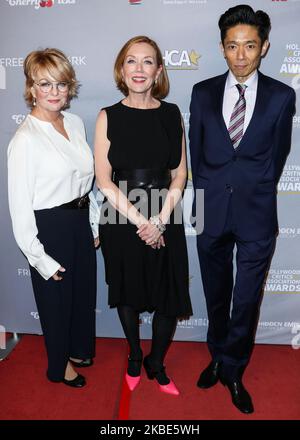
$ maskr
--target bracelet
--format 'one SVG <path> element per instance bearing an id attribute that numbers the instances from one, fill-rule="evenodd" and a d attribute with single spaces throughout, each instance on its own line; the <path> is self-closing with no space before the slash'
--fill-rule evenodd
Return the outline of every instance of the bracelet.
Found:
<path id="1" fill-rule="evenodd" d="M 166 225 L 164 224 L 158 214 L 154 216 L 150 217 L 149 221 L 151 224 L 156 226 L 161 234 L 163 234 L 164 233 L 166 229 Z"/>

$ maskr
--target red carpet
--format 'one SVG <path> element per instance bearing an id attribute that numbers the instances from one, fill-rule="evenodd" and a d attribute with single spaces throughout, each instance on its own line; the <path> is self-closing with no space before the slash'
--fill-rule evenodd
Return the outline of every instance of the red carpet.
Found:
<path id="1" fill-rule="evenodd" d="M 265 419 L 276 420 L 300 420 L 300 383 L 299 379 L 300 367 L 300 350 L 294 350 L 290 346 L 256 345 L 251 361 L 244 375 L 244 382 L 252 397 L 255 409 L 255 413 L 251 415 L 243 415 L 232 405 L 229 391 L 219 383 L 213 388 L 206 390 L 201 390 L 195 386 L 201 370 L 206 367 L 209 362 L 209 356 L 206 344 L 190 342 L 179 342 L 171 344 L 166 360 L 167 370 L 182 393 L 177 397 L 167 395 L 159 391 L 155 381 L 149 381 L 144 372 L 139 387 L 132 393 L 130 411 L 130 419 L 135 420 L 145 419 L 150 420 L 240 420 L 244 419 L 249 420 Z"/>
<path id="2" fill-rule="evenodd" d="M 88 384 L 84 389 L 73 389 L 62 384 L 52 384 L 45 378 L 46 356 L 42 336 L 24 336 L 9 357 L 0 363 L 1 400 L 0 413 L 1 420 L 178 420 L 242 420 L 269 419 L 300 420 L 300 350 L 293 350 L 290 346 L 260 345 L 256 346 L 249 366 L 244 377 L 246 386 L 254 399 L 255 413 L 248 416 L 241 414 L 232 404 L 228 390 L 219 384 L 208 390 L 200 390 L 195 385 L 200 371 L 210 362 L 206 344 L 191 342 L 174 342 L 169 350 L 166 361 L 168 372 L 182 393 L 177 397 L 166 395 L 160 392 L 155 381 L 149 381 L 143 371 L 141 385 L 131 394 L 124 382 L 124 375 L 128 353 L 126 341 L 122 339 L 111 339 L 97 338 L 95 365 L 80 371 L 86 376 Z M 144 341 L 143 350 L 146 355 L 150 347 L 149 341 Z"/>
<path id="3" fill-rule="evenodd" d="M 45 374 L 46 368 L 46 355 L 42 336 L 24 336 L 8 358 L 0 363 L 1 402 L 0 409 L 0 419 L 5 420 L 95 420 L 117 419 L 119 409 L 119 401 L 124 365 L 124 360 L 127 356 L 127 343 L 122 339 L 109 339 L 97 338 L 95 363 L 92 367 L 79 370 L 87 378 L 87 386 L 82 389 L 73 389 L 62 384 L 51 383 L 46 378 Z"/>

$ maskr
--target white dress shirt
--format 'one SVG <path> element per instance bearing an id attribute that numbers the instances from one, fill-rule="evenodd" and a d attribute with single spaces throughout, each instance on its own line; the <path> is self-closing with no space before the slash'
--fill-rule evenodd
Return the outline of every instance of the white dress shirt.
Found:
<path id="1" fill-rule="evenodd" d="M 100 212 L 94 196 L 91 191 L 94 177 L 94 163 L 92 153 L 86 141 L 85 129 L 82 120 L 76 115 L 66 112 L 62 112 L 64 125 L 69 141 L 53 127 L 51 123 L 43 121 L 31 115 L 27 116 L 10 142 L 8 149 L 8 191 L 9 207 L 12 220 L 14 235 L 18 245 L 27 258 L 31 266 L 35 267 L 42 277 L 47 280 L 58 270 L 61 264 L 45 252 L 44 247 L 37 237 L 38 231 L 33 210 L 49 209 L 71 201 L 88 193 L 90 198 L 90 221 L 94 237 L 98 237 L 98 231 Z"/>
<path id="2" fill-rule="evenodd" d="M 230 118 L 233 111 L 235 105 L 239 98 L 239 93 L 236 85 L 238 82 L 232 72 L 229 70 L 225 86 L 223 101 L 223 116 L 227 129 L 229 126 Z M 252 117 L 256 100 L 258 80 L 258 74 L 256 70 L 244 84 L 248 86 L 245 91 L 246 109 L 244 123 L 244 128 L 243 132 L 245 133 L 246 130 Z"/>

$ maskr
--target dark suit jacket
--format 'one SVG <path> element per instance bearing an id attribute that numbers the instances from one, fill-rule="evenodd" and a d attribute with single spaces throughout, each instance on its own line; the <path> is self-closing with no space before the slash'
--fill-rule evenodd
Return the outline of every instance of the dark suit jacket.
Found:
<path id="1" fill-rule="evenodd" d="M 189 135 L 193 183 L 195 189 L 204 188 L 204 232 L 212 236 L 220 236 L 224 228 L 230 197 L 232 201 L 232 209 L 237 228 L 237 236 L 246 241 L 254 241 L 268 238 L 276 233 L 278 229 L 276 197 L 276 187 L 283 169 L 291 144 L 292 121 L 295 110 L 295 94 L 294 89 L 259 72 L 256 102 L 251 120 L 237 149 L 233 148 L 222 114 L 223 97 L 227 73 L 198 83 L 193 88 L 190 110 L 191 114 Z"/>

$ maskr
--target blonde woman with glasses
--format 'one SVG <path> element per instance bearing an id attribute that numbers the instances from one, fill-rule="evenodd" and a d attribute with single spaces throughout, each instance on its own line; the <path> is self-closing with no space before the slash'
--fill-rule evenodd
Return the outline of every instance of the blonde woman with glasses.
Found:
<path id="1" fill-rule="evenodd" d="M 9 144 L 8 153 L 8 181 L 9 205 L 15 239 L 29 263 L 34 294 L 47 349 L 48 361 L 47 377 L 51 381 L 78 388 L 83 387 L 86 383 L 84 376 L 77 373 L 73 367 L 87 367 L 93 364 L 95 333 L 96 278 L 96 266 L 95 249 L 99 244 L 98 230 L 99 216 L 98 207 L 92 192 L 94 173 L 93 155 L 86 141 L 84 125 L 79 117 L 63 110 L 69 107 L 70 101 L 77 96 L 79 86 L 72 66 L 65 55 L 58 49 L 47 49 L 32 52 L 25 58 L 24 71 L 26 79 L 25 99 L 31 110 Z"/>

